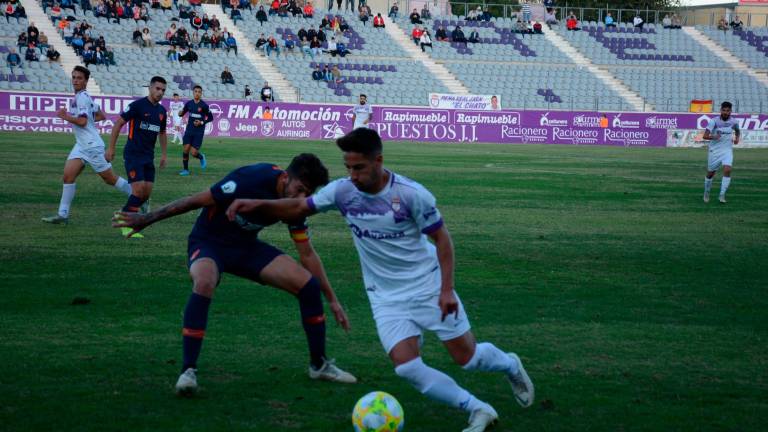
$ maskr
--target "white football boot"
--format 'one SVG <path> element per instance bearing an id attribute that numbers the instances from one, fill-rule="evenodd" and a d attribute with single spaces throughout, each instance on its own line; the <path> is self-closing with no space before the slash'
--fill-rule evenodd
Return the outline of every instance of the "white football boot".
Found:
<path id="1" fill-rule="evenodd" d="M 188 396 L 192 395 L 196 393 L 198 388 L 196 377 L 196 369 L 191 368 L 187 368 L 179 377 L 175 386 L 176 394 L 182 396 Z"/>
<path id="2" fill-rule="evenodd" d="M 509 374 L 507 377 L 511 385 L 516 401 L 524 408 L 530 407 L 534 403 L 535 393 L 534 386 L 529 376 L 525 370 L 519 357 L 514 353 L 507 353 L 514 360 L 516 360 L 519 366 L 517 374 Z"/>
<path id="3" fill-rule="evenodd" d="M 311 379 L 322 380 L 345 383 L 356 383 L 357 381 L 356 377 L 349 373 L 339 368 L 335 364 L 335 360 L 325 360 L 323 365 L 321 368 L 317 369 L 310 365 L 309 370 L 309 376 Z"/>
<path id="4" fill-rule="evenodd" d="M 494 408 L 488 404 L 484 404 L 482 408 L 477 409 L 472 412 L 469 419 L 469 426 L 461 432 L 482 432 L 496 423 L 498 418 L 498 415 Z"/>

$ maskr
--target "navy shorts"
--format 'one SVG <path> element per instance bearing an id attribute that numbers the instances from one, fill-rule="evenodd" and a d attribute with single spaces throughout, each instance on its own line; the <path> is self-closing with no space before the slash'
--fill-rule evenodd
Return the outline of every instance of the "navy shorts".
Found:
<path id="1" fill-rule="evenodd" d="M 185 145 L 190 144 L 194 148 L 199 150 L 202 146 L 204 134 L 185 134 L 183 138 L 183 144 Z"/>
<path id="2" fill-rule="evenodd" d="M 149 159 L 145 159 L 125 159 L 125 166 L 128 178 L 128 182 L 131 183 L 142 181 L 150 182 L 154 182 L 155 178 L 155 168 L 153 160 Z"/>
<path id="3" fill-rule="evenodd" d="M 277 257 L 285 253 L 268 243 L 256 240 L 246 245 L 223 245 L 219 243 L 197 237 L 189 237 L 188 242 L 188 267 L 201 258 L 210 258 L 215 262 L 220 273 L 228 273 L 260 283 L 262 282 L 259 276 L 262 270 Z"/>

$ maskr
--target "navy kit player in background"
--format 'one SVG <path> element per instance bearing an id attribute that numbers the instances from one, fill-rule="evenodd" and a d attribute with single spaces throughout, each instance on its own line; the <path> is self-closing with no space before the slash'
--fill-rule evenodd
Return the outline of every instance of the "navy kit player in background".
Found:
<path id="1" fill-rule="evenodd" d="M 156 76 L 151 79 L 148 96 L 133 102 L 121 113 L 112 130 L 106 158 L 110 162 L 114 157 L 116 144 L 121 129 L 127 122 L 128 126 L 128 138 L 124 150 L 124 156 L 125 166 L 132 192 L 123 208 L 123 212 L 137 212 L 141 209 L 146 211 L 155 179 L 154 150 L 158 135 L 162 153 L 160 163 L 160 169 L 165 168 L 167 156 L 167 141 L 166 128 L 167 114 L 165 108 L 160 104 L 166 89 L 166 79 Z M 131 230 L 124 231 L 124 235 Z"/>
<path id="2" fill-rule="evenodd" d="M 95 126 L 96 122 L 104 120 L 105 116 L 98 105 L 92 100 L 86 89 L 90 74 L 89 70 L 82 66 L 76 66 L 72 71 L 71 80 L 75 95 L 74 99 L 69 103 L 69 108 L 61 108 L 57 113 L 58 117 L 72 124 L 76 142 L 68 156 L 64 169 L 63 178 L 63 190 L 57 215 L 42 218 L 43 222 L 55 224 L 64 224 L 68 222 L 71 203 L 75 195 L 76 185 L 75 181 L 87 164 L 102 178 L 105 183 L 111 185 L 127 195 L 131 194 L 130 184 L 123 178 L 116 175 L 112 170 L 112 166 L 105 158 L 105 149 L 103 140 Z"/>
<path id="3" fill-rule="evenodd" d="M 258 233 L 264 228 L 280 221 L 276 218 L 254 215 L 244 216 L 230 222 L 225 215 L 225 209 L 237 198 L 275 199 L 291 197 L 304 198 L 328 182 L 328 171 L 314 154 L 302 154 L 295 157 L 285 171 L 271 164 L 262 163 L 242 167 L 233 171 L 209 189 L 176 201 L 148 214 L 124 213 L 115 216 L 115 226 L 130 230 L 129 236 L 160 220 L 202 208 L 188 241 L 188 260 L 193 289 L 185 310 L 183 325 L 183 368 L 176 385 L 177 394 L 191 394 L 197 390 L 196 367 L 207 325 L 208 311 L 212 297 L 223 273 L 228 273 L 287 291 L 298 298 L 302 322 L 308 341 L 310 356 L 309 376 L 313 378 L 346 383 L 356 383 L 355 377 L 325 359 L 325 319 L 321 294 L 325 295 L 336 320 L 345 330 L 350 329 L 346 313 L 338 301 L 325 273 L 321 260 L 312 247 L 304 219 L 289 224 L 289 231 L 300 257 L 301 266 L 278 249 L 258 239 Z"/>
<path id="4" fill-rule="evenodd" d="M 708 142 L 708 164 L 703 199 L 704 203 L 708 203 L 712 182 L 717 170 L 722 166 L 723 170 L 719 199 L 720 203 L 726 203 L 726 195 L 731 179 L 731 169 L 733 161 L 733 145 L 738 145 L 740 138 L 740 129 L 737 120 L 731 117 L 732 106 L 731 102 L 726 101 L 721 104 L 720 116 L 709 121 L 704 133 L 703 139 Z"/>
<path id="5" fill-rule="evenodd" d="M 188 167 L 190 151 L 192 156 L 200 160 L 201 168 L 205 170 L 207 163 L 204 153 L 200 152 L 205 132 L 205 125 L 211 121 L 213 117 L 206 102 L 201 99 L 203 90 L 201 86 L 197 85 L 193 89 L 193 100 L 187 101 L 179 115 L 180 118 L 189 113 L 189 117 L 183 139 L 183 169 L 178 175 L 187 176 L 190 174 Z"/>

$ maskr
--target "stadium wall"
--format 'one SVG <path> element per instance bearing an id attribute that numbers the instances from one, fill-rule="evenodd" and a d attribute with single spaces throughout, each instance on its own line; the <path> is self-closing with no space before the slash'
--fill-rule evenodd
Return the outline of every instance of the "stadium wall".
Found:
<path id="1" fill-rule="evenodd" d="M 384 140 L 470 143 L 477 142 L 508 144 L 541 143 L 548 144 L 662 147 L 686 147 L 703 145 L 700 132 L 714 114 L 585 112 L 505 110 L 499 111 L 483 111 L 375 106 L 370 126 L 379 132 Z M 205 127 L 208 136 L 248 138 L 332 140 L 352 129 L 352 106 L 309 104 L 301 104 L 208 100 L 215 119 Z M 72 95 L 19 92 L 0 92 L 0 131 L 39 132 L 71 132 L 71 125 L 56 117 L 56 111 L 69 103 Z M 737 114 L 743 131 L 743 147 L 768 147 L 768 115 Z M 110 133 L 115 117 L 136 98 L 116 96 L 93 97 L 109 117 L 98 125 L 101 133 Z M 265 115 L 268 106 L 271 116 Z"/>

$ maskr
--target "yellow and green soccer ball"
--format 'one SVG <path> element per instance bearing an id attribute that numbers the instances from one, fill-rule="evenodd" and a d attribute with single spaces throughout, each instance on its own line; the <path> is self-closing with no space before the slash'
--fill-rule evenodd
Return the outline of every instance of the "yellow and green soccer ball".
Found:
<path id="1" fill-rule="evenodd" d="M 385 392 L 377 391 L 366 394 L 358 401 L 353 410 L 352 417 L 352 421 L 355 432 L 402 432 L 404 428 L 404 412 L 399 402 L 391 395 Z"/>

